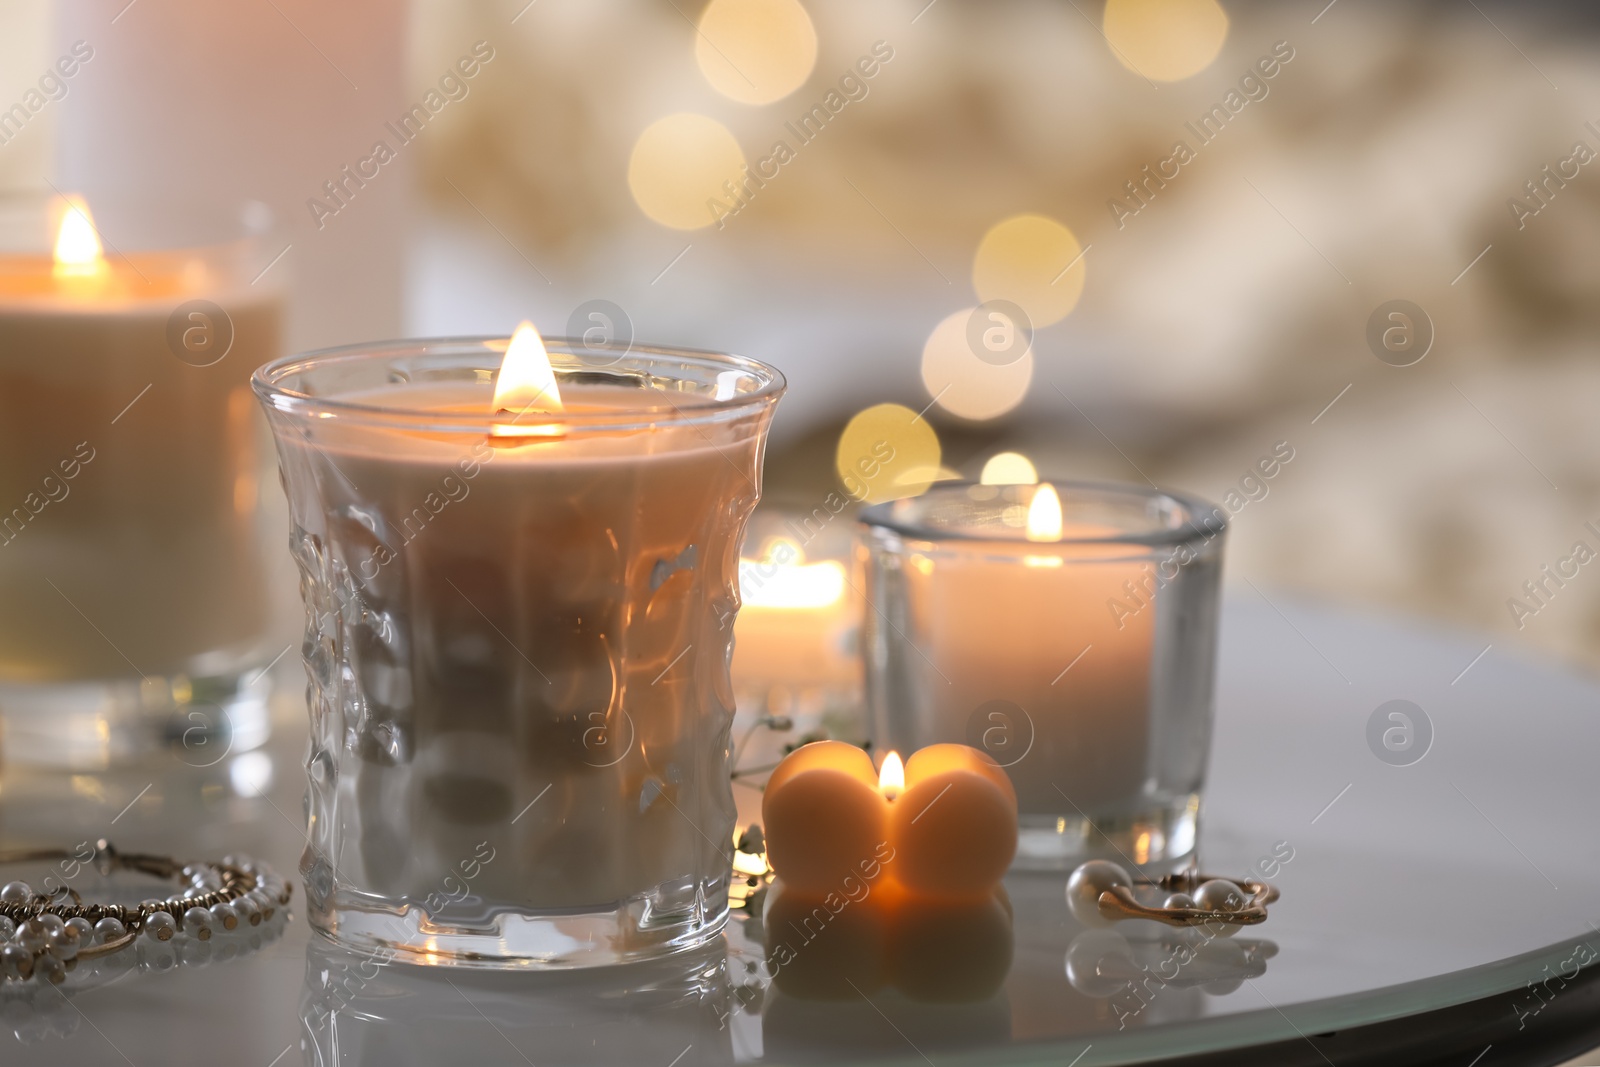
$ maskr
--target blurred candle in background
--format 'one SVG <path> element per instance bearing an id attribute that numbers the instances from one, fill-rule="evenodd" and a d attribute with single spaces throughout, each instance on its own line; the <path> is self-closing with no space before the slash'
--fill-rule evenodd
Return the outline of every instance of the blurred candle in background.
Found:
<path id="1" fill-rule="evenodd" d="M 83 41 L 94 54 L 70 80 L 70 91 L 51 106 L 59 141 L 57 187 L 82 190 L 93 203 L 127 194 L 153 198 L 180 194 L 193 202 L 226 205 L 255 200 L 270 206 L 280 230 L 277 250 L 293 248 L 288 346 L 292 351 L 400 334 L 407 207 L 416 145 L 397 145 L 384 124 L 398 122 L 416 100 L 408 100 L 404 65 L 410 4 L 388 0 L 349 0 L 333 5 L 294 0 L 239 5 L 187 0 L 129 4 L 126 0 L 74 0 L 56 5 L 56 40 L 41 69 Z M 351 180 L 344 172 L 371 154 L 376 140 L 389 141 L 395 156 L 369 179 Z M 307 201 L 328 198 L 328 182 L 341 183 L 336 216 L 317 218 Z"/>
<path id="2" fill-rule="evenodd" d="M 774 537 L 762 544 L 757 558 L 740 558 L 741 608 L 737 623 L 733 670 L 736 681 L 748 681 L 753 688 L 851 686 L 859 684 L 859 664 L 852 650 L 857 611 L 842 561 L 835 559 L 810 560 L 799 543 L 788 537 Z"/>
<path id="3" fill-rule="evenodd" d="M 741 605 L 736 622 L 732 675 L 738 709 L 734 731 L 735 798 L 741 827 L 761 823 L 761 790 L 755 784 L 780 761 L 795 738 L 821 735 L 859 740 L 865 736 L 861 713 L 862 671 L 859 653 L 860 598 L 847 570 L 851 531 L 847 519 L 820 529 L 799 516 L 778 508 L 756 513 L 747 532 L 739 570 Z"/>
<path id="4" fill-rule="evenodd" d="M 108 256 L 87 205 L 77 198 L 40 205 L 34 239 L 54 232 L 49 250 L 0 252 L 0 700 L 8 759 L 92 767 L 135 754 L 166 736 L 185 736 L 199 762 L 260 740 L 265 718 L 260 672 L 268 623 L 260 523 L 261 426 L 247 383 L 254 366 L 278 354 L 282 300 L 271 284 L 250 285 L 256 266 L 247 240 Z"/>

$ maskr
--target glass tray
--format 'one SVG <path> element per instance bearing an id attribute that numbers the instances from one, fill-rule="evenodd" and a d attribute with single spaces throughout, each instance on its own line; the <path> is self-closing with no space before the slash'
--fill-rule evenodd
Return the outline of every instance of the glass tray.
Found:
<path id="1" fill-rule="evenodd" d="M 1422 1039 L 1432 1056 L 1499 1062 L 1552 1063 L 1600 1043 L 1600 984 L 1583 964 L 1600 952 L 1600 852 L 1589 817 L 1600 802 L 1594 755 L 1600 748 L 1600 685 L 1474 639 L 1250 594 L 1229 601 L 1224 615 L 1217 720 L 1198 854 L 1205 871 L 1239 876 L 1272 864 L 1283 895 L 1267 922 L 1178 965 L 1161 927 L 1120 924 L 1112 934 L 1086 932 L 1065 909 L 1062 874 L 1014 874 L 1007 882 L 1013 926 L 999 941 L 954 931 L 945 959 L 980 997 L 934 1004 L 887 985 L 836 1001 L 805 1000 L 768 981 L 759 925 L 741 916 L 711 949 L 654 963 L 544 975 L 419 968 L 343 952 L 308 936 L 303 916 L 250 956 L 200 967 L 148 959 L 152 968 L 73 995 L 0 996 L 0 1063 L 57 1065 L 218 1064 L 632 1063 L 673 1067 L 746 1063 L 1103 1065 L 1223 1057 L 1216 1062 L 1410 1062 L 1397 1048 Z M 4 842 L 64 844 L 108 835 L 127 848 L 164 849 L 191 858 L 245 851 L 293 872 L 301 849 L 303 711 L 286 698 L 273 745 L 199 770 L 174 760 L 104 775 L 55 776 L 18 770 L 0 779 Z M 1384 746 L 1395 706 L 1409 716 L 1413 748 Z M 989 993 L 979 972 L 1003 960 L 1004 979 Z M 934 959 L 902 984 L 927 986 Z"/>

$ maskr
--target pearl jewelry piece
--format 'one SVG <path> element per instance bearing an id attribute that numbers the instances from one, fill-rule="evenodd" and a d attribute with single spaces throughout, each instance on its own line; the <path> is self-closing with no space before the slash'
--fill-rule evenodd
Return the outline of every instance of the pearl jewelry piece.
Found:
<path id="1" fill-rule="evenodd" d="M 0 888 L 0 978 L 60 983 L 77 963 L 108 956 L 138 941 L 138 965 L 147 969 L 165 969 L 178 964 L 179 955 L 166 945 L 181 931 L 177 914 L 183 914 L 183 952 L 199 960 L 209 956 L 209 948 L 186 948 L 211 939 L 214 931 L 259 926 L 289 902 L 292 889 L 265 865 L 245 857 L 230 857 L 219 863 L 180 864 L 163 856 L 120 853 L 104 839 L 94 847 L 94 868 L 104 874 L 126 869 L 187 884 L 180 894 L 166 899 L 148 899 L 136 906 L 84 903 L 78 892 L 69 886 L 40 896 L 26 882 L 12 881 Z M 66 861 L 83 862 L 83 854 L 61 850 L 20 850 L 0 853 L 0 863 Z M 109 960 L 101 968 L 89 961 L 79 973 L 90 973 L 113 966 Z M 253 943 L 276 934 L 250 934 Z"/>
<path id="2" fill-rule="evenodd" d="M 1242 890 L 1231 881 L 1215 879 L 1203 883 L 1195 895 L 1195 906 L 1205 910 L 1227 913 L 1234 913 L 1242 910 L 1246 904 L 1246 898 Z M 1221 937 L 1232 937 L 1240 928 L 1238 924 L 1227 922 L 1208 922 L 1206 928 Z"/>
<path id="3" fill-rule="evenodd" d="M 48 952 L 38 956 L 34 960 L 34 973 L 41 983 L 59 984 L 65 980 L 66 974 L 65 964 L 60 958 Z"/>
<path id="4" fill-rule="evenodd" d="M 1204 909 L 1224 911 L 1238 911 L 1244 907 L 1246 899 L 1241 889 L 1229 880 L 1213 879 L 1202 884 L 1195 896 L 1196 906 Z"/>
<path id="5" fill-rule="evenodd" d="M 156 940 L 164 942 L 172 939 L 177 931 L 177 922 L 170 914 L 164 911 L 156 911 L 146 917 L 144 925 L 144 931 Z"/>
<path id="6" fill-rule="evenodd" d="M 31 976 L 33 954 L 19 944 L 13 943 L 0 944 L 0 976 L 10 979 L 24 979 Z M 26 974 L 21 970 L 26 965 Z"/>
<path id="7" fill-rule="evenodd" d="M 7 977 L 25 981 L 32 977 L 35 957 L 33 953 L 13 941 L 2 948 L 0 952 L 5 954 L 5 973 Z"/>
<path id="8" fill-rule="evenodd" d="M 30 952 L 36 954 L 44 949 L 48 943 L 49 931 L 48 927 L 36 917 L 24 922 L 15 935 L 15 943 L 19 944 Z"/>
<path id="9" fill-rule="evenodd" d="M 1149 919 L 1180 927 L 1201 927 L 1212 937 L 1231 937 L 1243 926 L 1261 923 L 1267 919 L 1267 906 L 1279 898 L 1278 889 L 1267 883 L 1250 879 L 1233 880 L 1202 874 L 1193 869 L 1153 879 L 1131 877 L 1124 868 L 1104 860 L 1090 860 L 1080 865 L 1069 878 L 1066 889 L 1066 902 L 1071 913 L 1085 926 L 1102 927 L 1113 921 L 1132 918 Z M 1169 891 L 1162 905 L 1156 908 L 1140 902 L 1135 895 L 1135 886 L 1153 886 Z"/>
<path id="10" fill-rule="evenodd" d="M 1099 910 L 1099 901 L 1102 894 L 1117 887 L 1132 887 L 1132 878 L 1124 868 L 1107 860 L 1090 860 L 1080 865 L 1070 876 L 1066 888 L 1066 901 L 1072 914 L 1084 925 L 1094 927 L 1110 926 L 1110 922 Z"/>
<path id="11" fill-rule="evenodd" d="M 184 913 L 182 923 L 183 931 L 191 937 L 200 941 L 206 941 L 211 938 L 213 917 L 209 910 L 197 906 L 189 909 Z"/>
<path id="12" fill-rule="evenodd" d="M 51 931 L 47 945 L 48 952 L 56 958 L 65 961 L 76 958 L 80 947 L 79 935 L 76 930 L 63 926 L 61 930 Z"/>

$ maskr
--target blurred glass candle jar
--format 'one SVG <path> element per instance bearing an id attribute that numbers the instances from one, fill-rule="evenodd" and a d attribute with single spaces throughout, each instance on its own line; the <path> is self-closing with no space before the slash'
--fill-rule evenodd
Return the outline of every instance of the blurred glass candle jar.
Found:
<path id="1" fill-rule="evenodd" d="M 292 541 L 308 615 L 303 649 L 310 681 L 309 842 L 302 864 L 311 923 L 341 944 L 391 950 L 420 962 L 552 968 L 612 963 L 673 952 L 713 937 L 726 919 L 734 818 L 728 737 L 734 710 L 729 671 L 740 541 L 758 494 L 765 434 L 784 381 L 773 368 L 737 357 L 636 346 L 610 351 L 541 339 L 526 323 L 513 338 L 416 341 L 331 350 L 272 363 L 254 379 L 274 431 L 295 527 Z"/>
<path id="2" fill-rule="evenodd" d="M 1139 863 L 1182 857 L 1192 850 L 1210 732 L 1221 556 L 1226 524 L 1222 511 L 1195 499 L 1134 486 L 1045 483 L 1009 486 L 951 484 L 863 511 L 860 521 L 867 579 L 863 640 L 873 741 L 880 748 L 914 749 L 938 742 L 964 742 L 989 753 L 1010 774 L 1021 812 L 1017 865 L 1055 868 L 1108 843 Z"/>
<path id="3" fill-rule="evenodd" d="M 252 369 L 279 353 L 281 298 L 259 278 L 258 245 L 228 222 L 233 237 L 220 243 L 172 248 L 155 213 L 131 207 L 125 212 L 151 232 L 127 237 L 128 251 L 107 255 L 88 209 L 79 199 L 30 204 L 4 215 L 6 247 L 0 252 L 0 712 L 4 712 L 6 759 L 84 767 L 98 767 L 182 735 L 193 762 L 261 741 L 266 729 L 264 681 L 268 618 L 259 483 L 263 455 L 261 425 L 247 383 Z M 154 251 L 132 251 L 134 236 L 147 236 Z M 196 229 L 194 219 L 172 220 L 172 231 Z"/>
<path id="4" fill-rule="evenodd" d="M 849 574 L 854 548 L 854 525 L 847 517 L 831 525 L 817 522 L 818 514 L 762 505 L 749 522 L 739 569 L 741 597 L 731 671 L 738 708 L 735 724 L 735 792 L 741 827 L 761 822 L 762 790 L 754 784 L 782 760 L 795 738 L 812 735 L 863 738 L 861 660 L 858 651 L 861 597 Z"/>
<path id="5" fill-rule="evenodd" d="M 859 691 L 860 662 L 852 647 L 860 611 L 850 588 L 845 559 L 813 558 L 797 541 L 784 535 L 762 539 L 754 558 L 742 557 L 740 563 L 741 602 L 733 670 L 736 687 L 765 695 L 777 687 L 800 692 L 841 692 L 853 695 Z M 789 714 L 794 708 L 777 707 L 766 709 Z"/>

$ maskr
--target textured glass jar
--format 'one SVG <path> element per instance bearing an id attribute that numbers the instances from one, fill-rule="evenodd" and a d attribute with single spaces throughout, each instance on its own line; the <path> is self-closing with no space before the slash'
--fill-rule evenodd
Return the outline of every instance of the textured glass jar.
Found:
<path id="1" fill-rule="evenodd" d="M 982 747 L 1006 767 L 1018 791 L 1021 827 L 1017 865 L 1054 868 L 1098 849 L 1115 849 L 1139 864 L 1183 856 L 1192 849 L 1210 734 L 1220 569 L 1226 521 L 1223 511 L 1194 499 L 1142 487 L 1061 482 L 1047 486 L 940 485 L 920 496 L 871 507 L 859 517 L 870 604 L 863 621 L 871 731 L 876 746 L 907 752 L 941 741 Z M 1061 507 L 1036 508 L 1047 487 Z M 1040 513 L 1057 525 L 1035 530 Z"/>
<path id="2" fill-rule="evenodd" d="M 310 682 L 309 843 L 302 864 L 312 925 L 338 941 L 431 962 L 546 968 L 611 963 L 685 949 L 714 935 L 725 921 L 734 819 L 727 750 L 734 705 L 728 671 L 742 529 L 757 500 L 765 433 L 784 381 L 774 369 L 737 357 L 636 346 L 612 351 L 555 340 L 547 344 L 566 409 L 537 415 L 539 435 L 493 439 L 492 392 L 506 338 L 400 342 L 320 352 L 267 365 L 254 378 L 278 443 L 308 621 L 303 649 Z"/>

